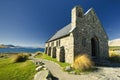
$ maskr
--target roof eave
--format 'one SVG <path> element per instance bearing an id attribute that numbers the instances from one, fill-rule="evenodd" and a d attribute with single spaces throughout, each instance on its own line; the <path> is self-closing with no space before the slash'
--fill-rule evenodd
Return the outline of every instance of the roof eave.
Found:
<path id="1" fill-rule="evenodd" d="M 46 43 L 54 41 L 58 39 L 66 37 L 70 35 L 70 34 L 71 33 L 67 34 L 58 38 L 54 39 L 49 41 L 50 40 L 46 41 Z"/>

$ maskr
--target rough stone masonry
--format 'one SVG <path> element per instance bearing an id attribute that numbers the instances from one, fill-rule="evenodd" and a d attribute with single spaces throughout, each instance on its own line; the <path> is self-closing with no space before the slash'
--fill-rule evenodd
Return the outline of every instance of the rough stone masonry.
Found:
<path id="1" fill-rule="evenodd" d="M 102 60 L 106 58 L 108 58 L 108 37 L 97 16 L 93 8 L 91 8 L 85 13 L 84 14 L 83 8 L 79 6 L 76 6 L 72 9 L 71 14 L 71 23 L 61 29 L 55 33 L 52 37 L 48 39 L 45 46 L 46 46 L 45 53 L 52 57 L 52 58 L 56 58 L 57 60 L 62 62 L 73 63 L 76 56 L 80 55 L 81 54 L 86 54 L 90 55 L 92 59 Z"/>

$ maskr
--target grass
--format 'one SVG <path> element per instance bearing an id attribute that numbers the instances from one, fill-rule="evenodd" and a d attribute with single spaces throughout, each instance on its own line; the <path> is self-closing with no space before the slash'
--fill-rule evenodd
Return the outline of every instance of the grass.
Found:
<path id="1" fill-rule="evenodd" d="M 109 48 L 116 48 L 114 49 L 119 48 L 120 50 L 120 46 L 109 46 Z"/>
<path id="2" fill-rule="evenodd" d="M 120 63 L 120 54 L 115 52 L 111 50 L 109 52 L 109 59 L 111 62 Z"/>
<path id="3" fill-rule="evenodd" d="M 12 54 L 11 61 L 12 63 L 21 62 L 23 62 L 27 60 L 29 55 L 27 54 L 14 54 L 13 56 Z"/>
<path id="4" fill-rule="evenodd" d="M 9 54 L 5 53 L 7 54 L 0 53 L 0 58 L 5 58 L 9 57 Z"/>
<path id="5" fill-rule="evenodd" d="M 24 62 L 12 63 L 11 62 L 11 58 L 0 58 L 0 80 L 33 80 L 34 76 L 36 72 L 35 70 L 35 66 L 32 61 L 28 60 Z"/>
<path id="6" fill-rule="evenodd" d="M 0 44 L 0 48 L 7 48 L 7 46 L 1 45 Z"/>
<path id="7" fill-rule="evenodd" d="M 81 54 L 83 55 L 80 55 L 76 57 L 72 67 L 76 70 L 78 71 L 82 71 L 81 72 L 83 71 L 90 70 L 93 68 L 94 64 L 90 57 L 86 54 Z"/>
<path id="8" fill-rule="evenodd" d="M 35 56 L 39 56 L 43 54 L 44 53 L 39 51 L 35 53 Z"/>
<path id="9" fill-rule="evenodd" d="M 70 66 L 70 64 L 69 63 L 61 62 L 57 61 L 56 58 L 52 58 L 46 54 L 43 53 L 41 56 L 41 54 L 36 56 L 36 58 L 41 58 L 49 60 L 55 62 L 60 65 L 63 69 L 64 70 L 66 66 Z"/>
<path id="10" fill-rule="evenodd" d="M 63 62 L 60 62 L 55 59 L 57 58 L 52 58 L 46 54 L 42 53 L 44 54 L 35 56 L 37 58 L 41 58 L 49 60 L 54 62 L 60 65 L 63 69 L 65 71 L 66 66 L 71 66 L 71 64 Z M 75 74 L 79 74 L 78 75 L 82 73 L 85 74 L 93 71 L 95 69 L 91 67 L 92 63 L 93 64 L 92 61 L 89 65 L 89 69 L 85 70 L 78 69 L 72 68 L 71 69 L 71 70 L 65 72 L 68 72 L 75 71 Z M 89 62 L 87 58 L 86 61 L 88 61 Z M 83 58 L 82 57 L 82 59 L 83 59 Z M 87 68 L 88 68 L 88 67 L 87 66 Z M 90 65 L 90 64 L 91 64 L 91 65 Z"/>

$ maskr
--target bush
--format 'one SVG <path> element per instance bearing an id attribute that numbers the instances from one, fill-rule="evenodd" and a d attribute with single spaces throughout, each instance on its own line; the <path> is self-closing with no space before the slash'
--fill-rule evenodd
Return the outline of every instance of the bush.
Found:
<path id="1" fill-rule="evenodd" d="M 44 54 L 43 53 L 39 51 L 35 53 L 35 56 L 40 55 Z"/>
<path id="2" fill-rule="evenodd" d="M 81 54 L 83 55 L 78 55 L 80 56 L 76 57 L 72 67 L 75 69 L 77 69 L 81 71 L 88 70 L 89 70 L 93 67 L 94 63 L 93 62 L 87 54 Z"/>
<path id="3" fill-rule="evenodd" d="M 109 60 L 113 62 L 117 62 L 120 63 L 120 54 L 118 53 L 113 52 L 109 52 Z"/>
<path id="4" fill-rule="evenodd" d="M 14 63 L 19 62 L 23 62 L 27 60 L 28 59 L 28 55 L 24 54 L 16 54 L 11 57 L 11 62 Z"/>

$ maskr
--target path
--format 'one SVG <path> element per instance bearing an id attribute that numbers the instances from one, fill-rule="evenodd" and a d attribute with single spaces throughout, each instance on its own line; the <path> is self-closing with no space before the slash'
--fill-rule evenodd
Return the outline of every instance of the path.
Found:
<path id="1" fill-rule="evenodd" d="M 120 67 L 114 68 L 116 67 L 99 67 L 98 66 L 99 70 L 91 73 L 82 75 L 78 75 L 68 74 L 67 72 L 63 72 L 59 65 L 51 61 L 50 61 L 43 59 L 34 59 L 38 61 L 38 60 L 43 62 L 43 64 L 44 62 L 46 66 L 55 77 L 59 79 L 55 79 L 58 80 L 120 80 Z"/>

